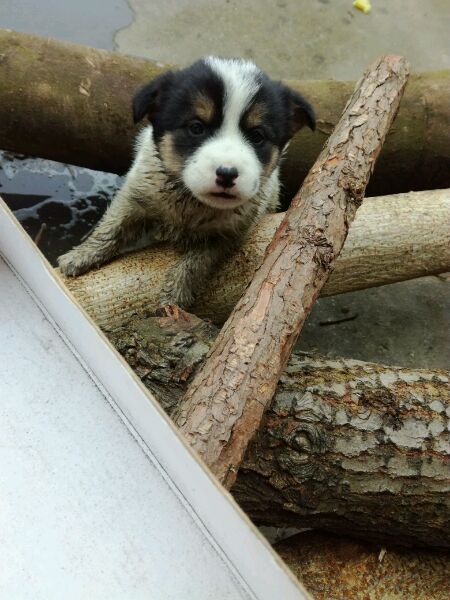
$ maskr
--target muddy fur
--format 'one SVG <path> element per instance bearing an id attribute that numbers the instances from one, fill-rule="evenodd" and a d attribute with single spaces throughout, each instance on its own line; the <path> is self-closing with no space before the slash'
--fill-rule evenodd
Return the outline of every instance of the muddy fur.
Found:
<path id="1" fill-rule="evenodd" d="M 167 241 L 180 252 L 180 260 L 168 275 L 162 292 L 161 303 L 189 307 L 202 287 L 208 285 L 209 277 L 240 244 L 252 226 L 266 213 L 277 210 L 279 190 L 279 161 L 293 130 L 305 124 L 314 127 L 314 117 L 311 107 L 297 94 L 270 80 L 250 62 L 213 58 L 206 59 L 181 72 L 165 74 L 141 90 L 135 98 L 134 111 L 135 119 L 139 121 L 146 113 L 152 124 L 143 129 L 137 138 L 135 160 L 122 186 L 103 217 L 88 238 L 80 245 L 59 258 L 60 269 L 66 276 L 75 276 L 109 261 L 144 237 L 148 242 Z M 303 115 L 300 123 L 293 125 L 299 110 Z M 239 174 L 227 177 L 220 175 L 224 170 Z"/>

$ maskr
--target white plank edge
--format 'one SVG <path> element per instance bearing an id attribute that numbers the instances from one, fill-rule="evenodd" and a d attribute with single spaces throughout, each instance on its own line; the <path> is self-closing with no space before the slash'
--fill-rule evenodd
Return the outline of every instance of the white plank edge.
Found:
<path id="1" fill-rule="evenodd" d="M 211 542 L 223 556 L 249 593 L 259 600 L 298 600 L 310 598 L 308 594 L 235 502 L 231 495 L 224 490 L 186 444 L 156 401 L 63 284 L 56 273 L 24 231 L 0 197 L 0 252 L 25 283 L 87 369 L 115 402 L 117 409 L 129 422 L 143 443 L 158 462 L 160 468 L 171 485 L 191 508 Z"/>

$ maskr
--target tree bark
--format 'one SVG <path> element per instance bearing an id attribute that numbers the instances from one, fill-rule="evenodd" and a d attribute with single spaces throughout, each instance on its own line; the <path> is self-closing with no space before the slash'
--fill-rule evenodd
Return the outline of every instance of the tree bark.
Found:
<path id="1" fill-rule="evenodd" d="M 262 264 L 216 340 L 202 369 L 197 374 L 173 417 L 185 438 L 227 488 L 233 484 L 248 443 L 258 428 L 263 412 L 271 399 L 281 374 L 304 323 L 340 252 L 357 209 L 363 199 L 366 186 L 388 130 L 396 114 L 408 76 L 408 65 L 402 57 L 385 56 L 374 63 L 357 86 L 345 109 L 341 119 L 291 205 L 268 247 Z"/>
<path id="2" fill-rule="evenodd" d="M 260 524 L 317 528 L 386 543 L 410 545 L 419 544 L 450 548 L 450 380 L 448 372 L 397 368 L 351 360 L 328 360 L 294 356 L 280 381 L 275 398 L 243 461 L 233 492 L 240 505 L 254 521 Z"/>
<path id="3" fill-rule="evenodd" d="M 158 63 L 59 41 L 0 29 L 0 132 L 1 148 L 106 171 L 122 173 L 129 168 L 135 130 L 132 122 L 130 105 L 132 96 L 138 87 L 168 67 Z M 450 103 L 450 70 L 411 76 L 396 124 L 391 130 L 369 187 L 368 195 L 379 195 L 450 186 Z M 302 91 L 315 107 L 318 117 L 317 130 L 314 135 L 304 131 L 291 142 L 283 170 L 285 187 L 288 197 L 292 197 L 313 163 L 341 115 L 346 102 L 354 88 L 354 83 L 334 81 L 288 81 L 293 88 Z"/>
<path id="4" fill-rule="evenodd" d="M 294 536 L 275 545 L 277 551 L 289 567 L 316 600 L 448 600 L 450 587 L 450 553 L 444 552 L 404 549 L 393 547 L 384 548 L 379 545 L 369 544 L 317 532 L 306 532 Z"/>
<path id="5" fill-rule="evenodd" d="M 418 192 L 392 196 L 365 199 L 358 210 L 341 253 L 337 259 L 335 269 L 321 291 L 322 297 L 422 276 L 450 271 L 450 190 L 436 190 L 428 192 Z M 159 304 L 159 295 L 166 274 L 178 257 L 165 244 L 129 254 L 103 267 L 76 278 L 66 278 L 64 282 L 99 326 L 119 325 L 134 315 L 156 310 Z M 224 322 L 238 301 L 255 271 L 261 263 L 264 253 L 284 215 L 278 214 L 265 217 L 252 233 L 240 251 L 215 274 L 192 310 L 197 315 L 218 323 Z"/>
<path id="6" fill-rule="evenodd" d="M 257 433 L 248 448 L 231 492 L 255 523 L 283 527 L 313 527 L 384 543 L 450 548 L 450 374 L 446 371 L 391 367 L 345 359 L 334 360 L 294 353 L 283 373 L 274 396 Z M 218 331 L 214 326 L 176 309 L 173 315 L 167 307 L 159 316 L 131 320 L 127 325 L 106 331 L 109 337 L 168 413 L 172 414 L 206 355 Z"/>

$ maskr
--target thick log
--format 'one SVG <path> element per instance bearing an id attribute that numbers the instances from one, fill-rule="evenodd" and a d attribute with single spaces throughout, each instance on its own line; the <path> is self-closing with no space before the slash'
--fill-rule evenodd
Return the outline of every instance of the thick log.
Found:
<path id="1" fill-rule="evenodd" d="M 164 67 L 153 62 L 74 44 L 0 29 L 0 148 L 28 155 L 41 157 L 99 170 L 122 173 L 131 165 L 133 141 L 136 131 L 132 121 L 131 98 L 142 82 L 153 78 L 163 71 Z"/>
<path id="2" fill-rule="evenodd" d="M 422 276 L 450 271 L 450 190 L 437 190 L 365 199 L 350 227 L 348 236 L 333 272 L 320 293 L 327 296 Z M 178 258 L 173 251 L 165 246 L 158 246 L 129 254 L 103 267 L 76 278 L 68 278 L 63 281 L 99 325 L 120 325 L 132 315 L 157 310 L 162 285 L 167 272 Z M 268 215 L 255 229 L 240 251 L 216 273 L 193 309 L 194 314 L 218 323 L 224 322 L 243 293 L 255 270 L 261 263 L 264 253 L 284 215 Z"/>
<path id="3" fill-rule="evenodd" d="M 54 40 L 0 29 L 0 146 L 5 149 L 111 172 L 123 173 L 129 168 L 133 138 L 136 132 L 131 119 L 130 100 L 136 89 L 166 68 L 159 63 Z M 450 70 L 411 77 L 396 124 L 391 130 L 368 190 L 369 196 L 417 190 L 450 187 L 450 103 Z M 288 196 L 292 197 L 313 163 L 338 120 L 354 86 L 354 82 L 324 81 L 289 81 L 291 86 L 303 92 L 315 107 L 318 117 L 317 132 L 313 135 L 304 131 L 291 144 L 284 167 L 284 177 Z"/>
<path id="4" fill-rule="evenodd" d="M 358 84 L 344 111 L 342 117 L 285 215 L 268 247 L 262 264 L 256 272 L 249 286 L 226 322 L 209 353 L 208 359 L 193 381 L 173 417 L 186 439 L 226 487 L 232 486 L 249 441 L 257 430 L 264 410 L 272 398 L 282 371 L 310 311 L 330 273 L 346 239 L 349 227 L 364 196 L 366 186 L 390 126 L 397 112 L 409 72 L 408 63 L 400 57 L 386 56 L 375 61 Z"/>
<path id="5" fill-rule="evenodd" d="M 384 543 L 450 548 L 450 376 L 449 372 L 389 367 L 347 359 L 331 360 L 300 354 L 291 356 L 257 434 L 249 445 L 232 492 L 243 508 L 256 523 L 281 527 L 314 527 Z M 167 308 L 162 316 L 131 320 L 127 325 L 107 331 L 109 337 L 169 414 L 173 412 L 207 353 L 218 331 L 215 327 L 191 315 L 178 311 L 172 316 Z"/>
<path id="6" fill-rule="evenodd" d="M 276 550 L 294 573 L 316 600 L 401 600 L 448 600 L 450 587 L 450 553 L 396 548 L 364 543 L 353 540 L 316 532 L 306 532 L 294 536 L 275 545 Z"/>

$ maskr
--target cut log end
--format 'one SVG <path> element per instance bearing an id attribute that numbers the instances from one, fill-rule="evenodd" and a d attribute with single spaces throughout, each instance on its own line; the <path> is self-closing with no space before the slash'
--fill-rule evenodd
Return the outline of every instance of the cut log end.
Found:
<path id="1" fill-rule="evenodd" d="M 307 532 L 294 536 L 275 545 L 275 549 L 316 600 L 367 600 L 371 598 L 422 600 L 447 600 L 449 596 L 450 555 L 446 553 L 431 552 L 424 550 L 410 550 L 365 543 L 346 538 L 340 538 L 320 532 Z"/>

